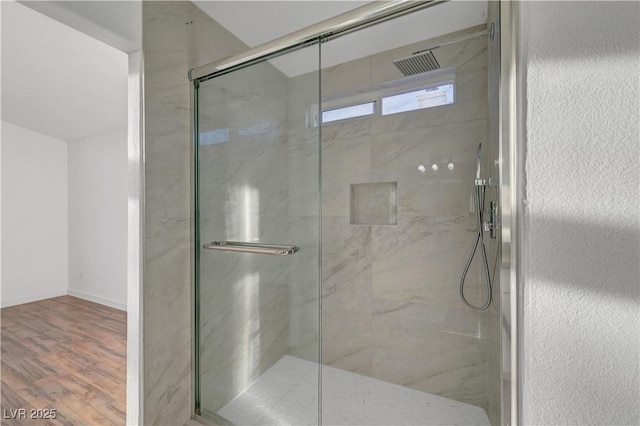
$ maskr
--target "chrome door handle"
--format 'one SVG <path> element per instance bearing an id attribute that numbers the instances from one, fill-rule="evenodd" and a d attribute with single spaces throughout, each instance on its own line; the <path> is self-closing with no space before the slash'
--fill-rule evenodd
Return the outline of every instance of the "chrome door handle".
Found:
<path id="1" fill-rule="evenodd" d="M 300 249 L 293 245 L 284 245 L 268 244 L 228 241 L 215 241 L 204 245 L 203 248 L 209 250 L 217 250 L 248 253 L 259 254 L 281 255 L 280 256 L 292 255 Z"/>

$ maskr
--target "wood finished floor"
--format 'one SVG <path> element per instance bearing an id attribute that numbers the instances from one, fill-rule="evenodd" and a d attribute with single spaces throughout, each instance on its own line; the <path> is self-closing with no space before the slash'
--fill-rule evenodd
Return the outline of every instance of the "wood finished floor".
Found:
<path id="1" fill-rule="evenodd" d="M 69 296 L 63 296 L 50 299 L 1 309 L 1 391 L 2 425 L 125 425 L 126 406 L 126 312 Z M 57 409 L 56 420 L 34 420 L 29 418 L 30 409 Z M 6 419 L 10 416 L 10 410 L 26 408 L 27 419 Z"/>

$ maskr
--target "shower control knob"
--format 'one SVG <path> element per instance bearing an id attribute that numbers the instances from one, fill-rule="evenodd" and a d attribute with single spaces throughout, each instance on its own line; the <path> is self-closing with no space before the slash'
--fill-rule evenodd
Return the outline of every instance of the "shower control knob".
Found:
<path id="1" fill-rule="evenodd" d="M 497 205 L 496 201 L 491 201 L 489 211 L 489 220 L 484 222 L 483 227 L 484 231 L 490 233 L 490 238 L 495 240 L 497 231 Z"/>

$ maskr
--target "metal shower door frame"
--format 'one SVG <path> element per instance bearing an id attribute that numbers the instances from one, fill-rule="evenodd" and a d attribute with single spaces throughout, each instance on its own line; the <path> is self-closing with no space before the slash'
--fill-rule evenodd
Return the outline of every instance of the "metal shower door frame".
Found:
<path id="1" fill-rule="evenodd" d="M 509 0 L 500 0 L 500 103 L 499 182 L 501 241 L 501 267 L 500 271 L 501 293 L 501 344 L 502 348 L 501 373 L 501 416 L 503 425 L 522 425 L 522 368 L 523 364 L 522 319 L 522 243 L 521 239 L 524 214 L 524 190 L 525 174 L 524 167 L 525 153 L 522 141 L 523 106 L 524 81 L 521 67 L 520 12 L 520 3 Z"/>
<path id="2" fill-rule="evenodd" d="M 524 169 L 524 149 L 522 145 L 522 114 L 523 72 L 520 68 L 520 4 L 509 0 L 500 0 L 500 104 L 499 183 L 500 187 L 501 263 L 500 275 L 501 289 L 501 343 L 502 349 L 501 372 L 501 417 L 503 425 L 519 425 L 522 419 L 522 374 L 521 370 L 523 353 L 521 312 L 522 308 L 522 293 L 521 230 L 523 225 Z M 194 367 L 199 364 L 199 340 L 196 332 L 199 322 L 197 271 L 199 265 L 196 251 L 200 244 L 198 233 L 199 219 L 197 194 L 198 186 L 198 121 L 198 89 L 201 82 L 307 46 L 310 40 L 328 40 L 404 15 L 441 3 L 447 0 L 418 1 L 402 0 L 377 7 L 367 5 L 300 31 L 249 50 L 248 52 L 190 70 L 188 76 L 191 81 L 192 183 L 191 200 L 193 220 L 191 266 L 193 348 L 192 359 Z M 197 419 L 206 424 L 207 420 L 200 417 L 196 397 L 199 393 L 199 381 L 196 368 L 192 368 L 192 390 L 194 397 L 194 407 Z"/>

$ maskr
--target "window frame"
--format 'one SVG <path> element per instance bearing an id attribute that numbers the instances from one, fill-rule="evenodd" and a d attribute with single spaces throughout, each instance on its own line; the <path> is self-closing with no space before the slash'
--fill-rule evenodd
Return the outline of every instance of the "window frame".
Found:
<path id="1" fill-rule="evenodd" d="M 439 81 L 440 82 L 415 87 L 399 91 L 385 93 L 380 95 L 380 116 L 387 116 L 402 113 L 406 113 L 423 109 L 435 108 L 455 104 L 456 102 L 456 94 L 457 92 L 454 78 L 449 80 Z M 449 103 L 412 109 L 404 111 L 394 112 L 383 114 L 384 107 L 384 99 L 414 92 L 427 91 L 430 89 L 441 87 L 448 85 L 452 85 L 452 101 Z"/>
<path id="2" fill-rule="evenodd" d="M 344 96 L 330 97 L 322 100 L 321 104 L 314 102 L 308 103 L 305 120 L 306 127 L 328 126 L 345 123 L 349 121 L 374 117 L 384 117 L 426 109 L 450 106 L 457 103 L 457 84 L 455 68 L 446 68 L 423 75 L 416 75 L 382 83 L 364 90 L 360 89 Z M 443 86 L 452 85 L 453 96 L 452 102 L 446 104 L 431 106 L 393 113 L 382 114 L 384 98 Z M 323 113 L 362 104 L 374 103 L 373 113 L 325 122 L 321 120 Z"/>

